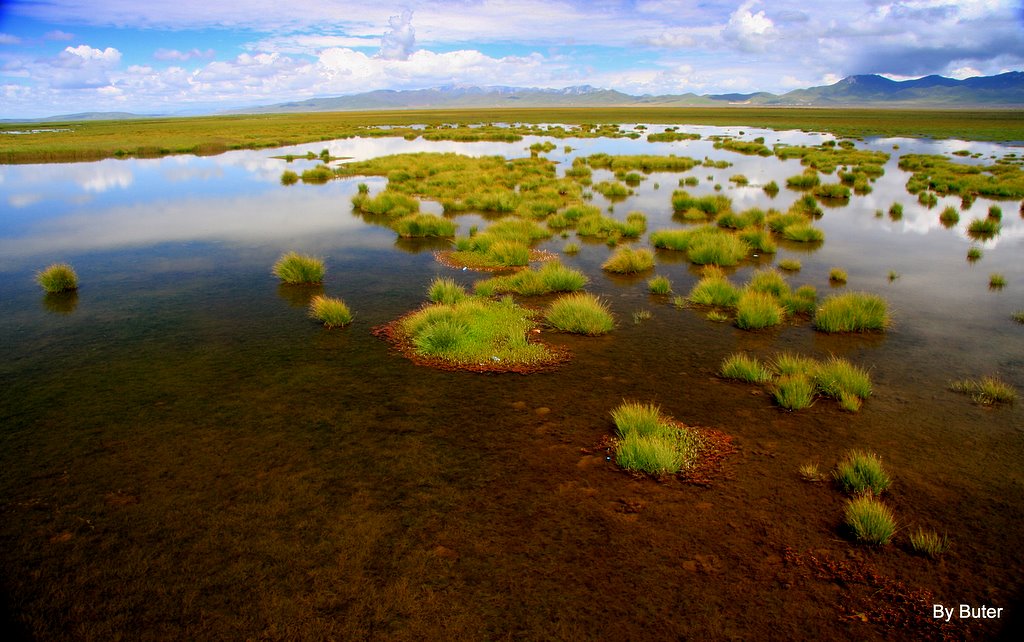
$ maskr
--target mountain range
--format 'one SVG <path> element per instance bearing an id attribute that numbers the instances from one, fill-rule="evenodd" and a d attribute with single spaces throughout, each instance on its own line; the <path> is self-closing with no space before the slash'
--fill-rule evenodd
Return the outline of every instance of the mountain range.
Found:
<path id="1" fill-rule="evenodd" d="M 529 107 L 545 107 L 742 106 L 945 108 L 1007 108 L 1024 106 L 1024 72 L 1014 71 L 994 76 L 976 77 L 960 80 L 934 75 L 908 81 L 894 81 L 878 75 L 854 75 L 831 85 L 794 90 L 780 95 L 764 92 L 745 94 L 729 94 L 631 95 L 613 90 L 582 86 L 554 89 L 502 87 L 449 86 L 418 90 L 380 90 L 345 96 L 312 99 L 237 110 L 230 113 L 287 113 L 292 112 L 402 109 Z"/>
<path id="2" fill-rule="evenodd" d="M 980 76 L 960 80 L 934 75 L 912 80 L 896 81 L 877 75 L 852 75 L 830 85 L 795 90 L 782 94 L 764 92 L 719 94 L 635 95 L 585 85 L 557 89 L 496 86 L 482 87 L 453 85 L 421 90 L 379 90 L 344 96 L 318 98 L 231 110 L 230 114 L 289 113 L 337 111 L 524 107 L 676 107 L 749 106 L 806 107 L 873 107 L 929 109 L 1024 108 L 1024 72 L 1013 71 L 993 76 Z M 39 122 L 153 117 L 121 112 L 92 112 L 34 119 Z"/>

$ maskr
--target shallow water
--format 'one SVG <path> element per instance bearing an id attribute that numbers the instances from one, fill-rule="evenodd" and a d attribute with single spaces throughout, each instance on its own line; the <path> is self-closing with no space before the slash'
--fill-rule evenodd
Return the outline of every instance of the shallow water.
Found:
<path id="1" fill-rule="evenodd" d="M 953 197 L 928 210 L 907 193 L 896 153 L 981 152 L 984 159 L 1020 150 L 988 143 L 878 139 L 858 145 L 894 153 L 872 193 L 824 212 L 822 246 L 781 245 L 778 257 L 760 256 L 729 272 L 734 282 L 746 282 L 754 268 L 796 256 L 804 267 L 788 281 L 829 293 L 828 269 L 840 265 L 850 274 L 846 289 L 876 292 L 889 300 L 895 324 L 885 335 L 831 336 L 814 332 L 806 321 L 752 334 L 646 294 L 645 278 L 609 277 L 599 269 L 610 248 L 583 240 L 581 253 L 561 260 L 588 273 L 590 290 L 608 299 L 621 327 L 606 338 L 547 337 L 572 349 L 575 359 L 557 372 L 530 376 L 439 372 L 413 366 L 369 331 L 420 305 L 432 277 L 447 274 L 468 285 L 481 275 L 443 268 L 431 256 L 438 243 L 402 241 L 350 212 L 358 181 L 382 190 L 379 177 L 282 187 L 280 172 L 314 165 L 269 158 L 329 148 L 332 155 L 361 159 L 408 150 L 521 156 L 538 137 L 511 144 L 356 139 L 215 156 L 0 167 L 0 383 L 3 594 L 8 620 L 40 639 L 180 638 L 571 639 L 755 638 L 916 639 L 920 634 L 846 616 L 871 600 L 869 590 L 812 577 L 784 560 L 786 547 L 871 565 L 945 604 L 1000 605 L 1009 610 L 1002 620 L 970 623 L 965 634 L 982 639 L 1019 627 L 1024 556 L 1024 424 L 1020 404 L 987 410 L 946 389 L 949 380 L 995 373 L 1024 392 L 1024 328 L 1009 317 L 1024 306 L 1024 223 L 1016 202 L 1002 202 L 1003 228 L 975 264 L 966 261 L 969 219 L 984 216 L 991 202 L 979 198 L 954 229 L 943 229 L 937 216 Z M 613 430 L 607 412 L 623 398 L 657 401 L 673 417 L 733 434 L 738 450 L 710 488 L 633 479 L 588 449 Z M 709 140 L 651 144 L 642 140 L 566 139 L 548 156 L 567 167 L 576 154 L 666 153 L 731 161 L 730 168 L 650 175 L 613 213 L 646 212 L 649 231 L 672 226 L 670 195 L 683 175 L 699 176 L 698 196 L 719 184 L 737 207 L 786 208 L 801 195 L 786 189 L 769 199 L 759 186 L 801 172 L 800 163 L 715 150 Z M 824 399 L 801 413 L 781 412 L 759 389 L 715 377 L 721 359 L 737 350 L 840 355 L 871 369 L 876 392 L 855 415 Z M 799 464 L 817 460 L 824 471 L 853 446 L 877 451 L 896 480 L 888 500 L 904 529 L 896 544 L 876 551 L 851 544 L 841 530 L 843 497 L 826 484 L 806 484 L 795 474 Z M 329 272 L 322 288 L 280 287 L 268 271 L 278 255 L 292 249 L 324 256 Z M 352 327 L 327 332 L 306 318 L 305 305 L 319 291 L 343 297 L 357 315 Z M 72 262 L 83 284 L 76 296 L 44 297 L 32 281 L 33 272 L 54 261 Z M 919 525 L 949 533 L 954 548 L 937 562 L 909 554 L 905 535 Z M 693 131 L 814 145 L 825 135 L 697 126 Z M 657 269 L 684 295 L 700 276 L 681 257 L 659 251 Z M 894 201 L 905 204 L 901 221 L 874 216 Z M 993 271 L 1007 277 L 1005 289 L 987 288 Z M 462 232 L 484 220 L 469 214 L 458 219 Z M 752 185 L 734 188 L 727 178 L 740 172 Z M 642 307 L 654 315 L 635 325 L 630 314 Z M 538 247 L 558 252 L 565 241 L 556 237 Z"/>

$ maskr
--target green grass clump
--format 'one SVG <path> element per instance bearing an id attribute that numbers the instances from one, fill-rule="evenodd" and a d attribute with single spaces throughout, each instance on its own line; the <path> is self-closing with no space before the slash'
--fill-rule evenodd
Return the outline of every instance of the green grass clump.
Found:
<path id="1" fill-rule="evenodd" d="M 967 259 L 972 262 L 980 259 L 983 255 L 981 248 L 976 246 L 969 247 L 967 254 Z"/>
<path id="2" fill-rule="evenodd" d="M 672 195 L 672 204 L 675 212 L 685 212 L 692 209 L 697 210 L 707 216 L 716 216 L 721 213 L 730 209 L 732 205 L 731 199 L 722 195 L 711 195 L 699 197 L 694 197 L 684 190 L 676 190 Z"/>
<path id="3" fill-rule="evenodd" d="M 880 459 L 876 454 L 858 450 L 852 450 L 838 463 L 833 476 L 844 491 L 853 495 L 859 495 L 869 493 L 876 496 L 888 489 L 891 484 L 891 479 L 883 467 Z"/>
<path id="4" fill-rule="evenodd" d="M 671 439 L 664 437 L 646 437 L 632 434 L 619 442 L 615 452 L 617 464 L 627 470 L 639 471 L 658 476 L 677 473 L 682 469 L 684 462 L 683 456 L 676 447 Z"/>
<path id="5" fill-rule="evenodd" d="M 1002 274 L 996 273 L 991 273 L 989 281 L 989 287 L 993 289 L 999 289 L 1004 288 L 1007 282 L 1005 278 Z"/>
<path id="6" fill-rule="evenodd" d="M 824 241 L 824 232 L 818 228 L 814 227 L 810 222 L 802 222 L 789 225 L 784 228 L 781 233 L 785 239 L 796 242 L 813 243 Z"/>
<path id="7" fill-rule="evenodd" d="M 522 270 L 512 275 L 495 277 L 475 284 L 475 290 L 478 295 L 487 296 L 498 294 L 513 293 L 526 296 L 540 295 L 555 292 L 571 292 L 579 290 L 587 284 L 588 278 L 578 270 L 567 267 L 556 261 L 546 263 L 538 270 Z"/>
<path id="8" fill-rule="evenodd" d="M 769 364 L 770 368 L 776 373 L 781 376 L 809 376 L 813 374 L 818 366 L 818 362 L 811 358 L 800 355 L 787 352 L 782 352 L 774 356 Z"/>
<path id="9" fill-rule="evenodd" d="M 372 215 L 395 219 L 419 212 L 420 205 L 418 200 L 406 195 L 386 190 L 371 198 L 368 193 L 360 190 L 352 199 L 353 205 L 358 211 Z"/>
<path id="10" fill-rule="evenodd" d="M 628 401 L 624 402 L 610 412 L 620 437 L 625 438 L 632 434 L 645 437 L 652 436 L 661 436 L 665 434 L 666 429 L 660 409 L 657 405 L 650 403 L 644 403 Z"/>
<path id="11" fill-rule="evenodd" d="M 562 251 L 566 254 L 576 254 L 580 251 L 580 247 L 578 243 L 570 242 L 565 244 Z"/>
<path id="12" fill-rule="evenodd" d="M 632 316 L 634 324 L 638 324 L 644 321 L 652 319 L 652 314 L 649 310 L 643 309 L 633 311 Z"/>
<path id="13" fill-rule="evenodd" d="M 849 292 L 828 297 L 815 312 L 813 323 L 816 329 L 829 333 L 847 332 L 883 331 L 890 323 L 886 301 L 877 295 L 860 292 Z"/>
<path id="14" fill-rule="evenodd" d="M 314 257 L 302 255 L 295 252 L 288 252 L 280 257 L 272 268 L 272 274 L 288 284 L 312 284 L 321 283 L 325 272 L 324 260 Z"/>
<path id="15" fill-rule="evenodd" d="M 469 297 L 453 304 L 435 304 L 424 308 L 400 320 L 396 327 L 397 332 L 409 341 L 418 355 L 437 359 L 457 366 L 474 367 L 485 365 L 537 366 L 553 362 L 554 357 L 551 351 L 543 345 L 529 342 L 526 335 L 533 326 L 532 313 L 517 305 L 509 298 L 496 301 Z"/>
<path id="16" fill-rule="evenodd" d="M 830 183 L 826 184 L 821 184 L 813 188 L 813 195 L 821 199 L 842 200 L 850 200 L 851 192 L 848 187 L 840 183 Z"/>
<path id="17" fill-rule="evenodd" d="M 729 177 L 729 181 L 734 183 L 739 186 L 744 186 L 749 184 L 749 178 L 742 174 L 736 174 Z"/>
<path id="18" fill-rule="evenodd" d="M 787 271 L 799 271 L 802 267 L 802 263 L 798 259 L 794 259 L 793 258 L 780 260 L 777 265 L 781 269 Z"/>
<path id="19" fill-rule="evenodd" d="M 318 321 L 322 322 L 325 327 L 330 328 L 341 327 L 347 325 L 352 322 L 353 316 L 349 308 L 342 299 L 329 297 L 321 295 L 316 295 L 311 300 L 309 310 L 310 317 Z"/>
<path id="20" fill-rule="evenodd" d="M 439 303 L 449 305 L 458 303 L 468 297 L 468 295 L 463 287 L 450 277 L 438 277 L 433 280 L 428 288 L 428 299 L 433 303 Z"/>
<path id="21" fill-rule="evenodd" d="M 397 220 L 392 226 L 399 236 L 407 238 L 418 237 L 454 237 L 457 227 L 455 223 L 445 218 L 431 214 L 413 214 Z"/>
<path id="22" fill-rule="evenodd" d="M 991 219 L 998 221 L 1002 219 L 1002 211 L 1000 207 L 996 205 L 989 206 L 987 217 Z"/>
<path id="23" fill-rule="evenodd" d="M 804 285 L 799 287 L 794 291 L 783 296 L 781 302 L 783 306 L 789 314 L 813 314 L 817 304 L 817 293 L 815 288 L 810 285 Z"/>
<path id="24" fill-rule="evenodd" d="M 324 183 L 334 178 L 335 174 L 328 166 L 320 165 L 302 172 L 301 179 L 304 183 Z"/>
<path id="25" fill-rule="evenodd" d="M 849 404 L 856 404 L 859 408 L 859 403 L 850 398 L 865 399 L 871 395 L 872 387 L 869 374 L 864 369 L 854 365 L 841 358 L 833 356 L 826 361 L 817 365 L 813 372 L 813 380 L 818 390 L 823 394 Z"/>
<path id="26" fill-rule="evenodd" d="M 988 376 L 983 376 L 980 380 L 967 379 L 950 382 L 950 389 L 957 392 L 969 394 L 975 402 L 985 405 L 993 405 L 999 403 L 1013 403 L 1016 398 L 1016 392 L 1014 388 L 996 377 Z"/>
<path id="27" fill-rule="evenodd" d="M 923 191 L 918 194 L 918 202 L 923 205 L 929 208 L 929 209 L 935 206 L 938 202 L 938 198 L 935 193 L 928 191 Z"/>
<path id="28" fill-rule="evenodd" d="M 896 530 L 896 523 L 892 512 L 882 503 L 873 497 L 867 496 L 862 496 L 848 500 L 845 511 L 845 521 L 852 531 L 857 540 L 869 544 L 880 545 L 889 544 Z"/>
<path id="29" fill-rule="evenodd" d="M 759 226 L 765 221 L 765 213 L 761 210 L 757 208 L 752 208 L 740 213 L 729 210 L 724 212 L 717 217 L 716 224 L 720 227 L 734 229 L 744 229 L 754 226 Z"/>
<path id="30" fill-rule="evenodd" d="M 779 185 L 773 180 L 768 183 L 762 188 L 766 195 L 772 198 L 778 194 L 780 190 Z"/>
<path id="31" fill-rule="evenodd" d="M 653 294 L 664 295 L 671 294 L 672 290 L 671 282 L 667 277 L 661 276 L 656 276 L 647 281 L 648 291 Z"/>
<path id="32" fill-rule="evenodd" d="M 812 169 L 808 169 L 801 174 L 789 177 L 786 181 L 787 187 L 794 189 L 810 189 L 820 185 L 820 178 L 817 171 Z"/>
<path id="33" fill-rule="evenodd" d="M 789 286 L 782 274 L 774 269 L 766 269 L 762 270 L 757 270 L 752 276 L 746 287 L 747 291 L 767 293 L 777 298 L 781 298 L 790 293 Z"/>
<path id="34" fill-rule="evenodd" d="M 947 536 L 919 527 L 915 532 L 910 534 L 909 538 L 912 549 L 916 552 L 933 558 L 937 557 L 948 550 L 950 542 Z"/>
<path id="35" fill-rule="evenodd" d="M 628 247 L 621 247 L 612 254 L 602 265 L 602 269 L 614 273 L 629 274 L 642 272 L 653 268 L 654 262 L 653 254 L 648 249 L 635 249 Z"/>
<path id="36" fill-rule="evenodd" d="M 1011 316 L 1012 319 L 1018 323 L 1024 324 L 1024 310 L 1019 310 L 1014 312 Z"/>
<path id="37" fill-rule="evenodd" d="M 553 302 L 545 313 L 545 319 L 550 326 L 561 331 L 592 336 L 602 335 L 614 329 L 615 322 L 606 304 L 594 295 L 587 293 L 576 293 L 563 296 Z"/>
<path id="38" fill-rule="evenodd" d="M 36 282 L 48 293 L 56 293 L 75 290 L 78 288 L 78 277 L 71 265 L 64 263 L 52 264 L 36 274 Z"/>
<path id="39" fill-rule="evenodd" d="M 846 283 L 848 278 L 847 272 L 839 267 L 834 267 L 830 269 L 829 276 L 829 281 L 833 283 L 842 284 Z"/>
<path id="40" fill-rule="evenodd" d="M 785 315 L 785 311 L 771 294 L 763 292 L 746 291 L 740 295 L 736 308 L 736 326 L 742 329 L 760 329 L 781 323 Z"/>
<path id="41" fill-rule="evenodd" d="M 722 377 L 753 383 L 765 383 L 772 379 L 772 372 L 755 357 L 742 353 L 736 353 L 726 358 L 722 363 L 719 372 Z"/>
<path id="42" fill-rule="evenodd" d="M 729 281 L 721 270 L 706 270 L 704 277 L 692 288 L 688 296 L 690 302 L 700 305 L 709 305 L 728 308 L 735 307 L 740 297 L 740 290 Z"/>
<path id="43" fill-rule="evenodd" d="M 750 250 L 767 254 L 774 254 L 777 250 L 777 246 L 773 240 L 769 232 L 763 229 L 749 229 L 741 231 L 738 235 L 739 239 L 747 244 Z"/>
<path id="44" fill-rule="evenodd" d="M 611 412 L 620 440 L 616 447 L 616 464 L 628 470 L 639 471 L 658 476 L 675 473 L 690 466 L 695 459 L 699 449 L 698 440 L 692 430 L 677 424 L 661 414 L 660 409 L 654 404 L 625 401 Z"/>
<path id="45" fill-rule="evenodd" d="M 749 253 L 750 247 L 740 238 L 736 235 L 710 227 L 693 230 L 687 251 L 688 259 L 693 263 L 700 265 L 734 266 Z"/>
<path id="46" fill-rule="evenodd" d="M 999 220 L 991 218 L 977 218 L 972 220 L 968 226 L 968 233 L 972 238 L 979 239 L 990 239 L 999 234 L 1001 230 L 1001 225 Z"/>
<path id="47" fill-rule="evenodd" d="M 959 222 L 960 218 L 958 210 L 953 206 L 948 206 L 940 213 L 940 221 L 944 226 L 949 227 L 955 226 Z"/>
<path id="48" fill-rule="evenodd" d="M 895 201 L 890 207 L 888 211 L 889 216 L 891 220 L 896 221 L 902 219 L 903 213 L 903 205 Z"/>
<path id="49" fill-rule="evenodd" d="M 281 185 L 291 185 L 297 183 L 299 180 L 299 176 L 296 172 L 289 170 L 285 170 L 282 174 L 280 179 Z"/>
<path id="50" fill-rule="evenodd" d="M 771 387 L 772 396 L 780 406 L 788 410 L 800 410 L 808 407 L 813 403 L 815 395 L 815 385 L 804 375 L 785 375 L 779 377 Z"/>

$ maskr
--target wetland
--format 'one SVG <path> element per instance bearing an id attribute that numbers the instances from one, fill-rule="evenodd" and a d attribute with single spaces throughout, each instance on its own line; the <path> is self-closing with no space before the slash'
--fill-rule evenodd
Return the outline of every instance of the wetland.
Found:
<path id="1" fill-rule="evenodd" d="M 3 625 L 31 639 L 859 639 L 1012 639 L 1024 625 L 1024 415 L 1012 392 L 1024 390 L 1024 193 L 1020 142 L 995 142 L 988 128 L 971 140 L 909 137 L 910 121 L 893 115 L 856 139 L 816 124 L 809 110 L 807 131 L 751 124 L 618 121 L 584 127 L 556 119 L 518 123 L 415 119 L 332 137 L 325 125 L 315 142 L 286 145 L 276 138 L 211 155 L 69 150 L 87 162 L 36 163 L 51 152 L 11 150 L 0 170 L 0 441 L 0 486 Z M 833 472 L 856 451 L 885 469 L 885 492 L 852 494 Z M 612 413 L 630 404 L 652 410 L 664 458 L 645 469 L 647 435 L 627 430 Z M 322 261 L 323 273 L 288 284 L 271 271 L 290 252 Z M 555 321 L 565 301 L 585 299 L 601 312 L 599 331 Z M 77 289 L 43 293 L 35 276 L 53 264 L 73 266 Z M 933 618 L 934 604 L 971 604 L 1003 609 L 999 618 Z M 877 513 L 896 524 L 881 536 L 862 537 L 863 523 Z M 310 318 L 310 306 L 341 302 L 338 321 Z M 724 377 L 727 359 L 753 372 Z M 508 333 L 475 331 L 471 317 Z M 871 309 L 843 316 L 858 301 Z"/>

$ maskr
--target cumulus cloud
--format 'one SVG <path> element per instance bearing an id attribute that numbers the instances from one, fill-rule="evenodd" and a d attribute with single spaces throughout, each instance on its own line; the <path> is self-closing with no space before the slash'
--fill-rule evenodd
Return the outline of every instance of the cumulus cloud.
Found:
<path id="1" fill-rule="evenodd" d="M 406 60 L 414 50 L 415 44 L 415 31 L 412 25 L 412 10 L 403 10 L 402 15 L 389 17 L 388 23 L 391 29 L 385 32 L 381 39 L 381 45 L 379 53 L 379 57 L 390 60 Z"/>
<path id="2" fill-rule="evenodd" d="M 727 24 L 722 31 L 722 37 L 726 42 L 733 43 L 742 50 L 752 52 L 762 51 L 776 35 L 775 25 L 771 19 L 766 17 L 764 9 L 755 14 L 751 10 L 755 5 L 759 4 L 759 0 L 749 0 L 743 4 L 731 15 Z"/>

